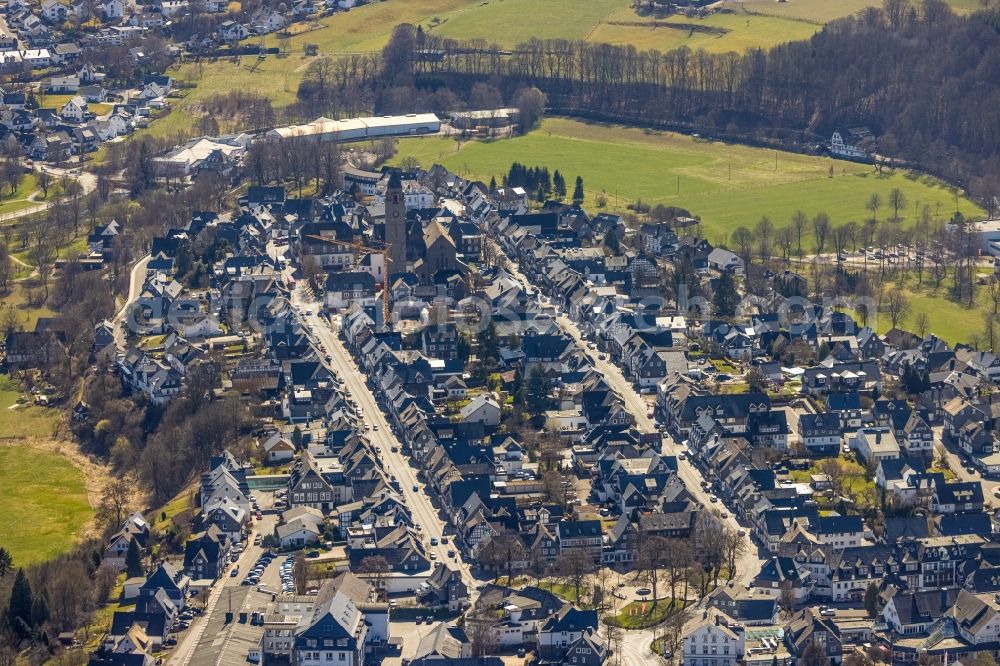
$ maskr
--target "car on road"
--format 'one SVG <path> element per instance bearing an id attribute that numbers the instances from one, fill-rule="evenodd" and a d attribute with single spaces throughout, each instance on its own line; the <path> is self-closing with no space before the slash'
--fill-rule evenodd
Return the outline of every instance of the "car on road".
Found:
<path id="1" fill-rule="evenodd" d="M 372 429 L 377 432 L 378 430 L 379 432 L 379 428 L 378 424 L 373 424 Z"/>
<path id="2" fill-rule="evenodd" d="M 714 503 L 718 502 L 718 500 L 717 496 L 713 495 L 711 495 L 709 499 L 710 499 L 710 502 Z"/>
<path id="3" fill-rule="evenodd" d="M 453 549 L 449 549 L 447 552 L 448 557 L 450 558 L 454 558 L 455 556 L 455 552 Z"/>
<path id="4" fill-rule="evenodd" d="M 439 543 L 437 538 L 436 537 L 432 537 L 430 541 L 430 545 L 433 546 L 437 546 L 438 544 Z"/>
<path id="5" fill-rule="evenodd" d="M 417 484 L 413 484 L 410 489 L 414 492 L 416 492 L 420 489 L 419 488 Z"/>
<path id="6" fill-rule="evenodd" d="M 429 555 L 430 560 L 435 561 L 433 560 L 437 560 L 437 554 L 432 552 Z"/>
<path id="7" fill-rule="evenodd" d="M 238 576 L 239 572 L 239 567 L 237 564 L 232 570 L 230 574 L 230 577 L 234 577 Z"/>
<path id="8" fill-rule="evenodd" d="M 604 361 L 607 359 L 607 355 L 603 353 L 598 355 L 599 360 Z"/>
<path id="9" fill-rule="evenodd" d="M 392 446 L 391 448 L 391 452 L 393 453 L 397 453 L 398 451 L 398 447 L 396 446 Z"/>

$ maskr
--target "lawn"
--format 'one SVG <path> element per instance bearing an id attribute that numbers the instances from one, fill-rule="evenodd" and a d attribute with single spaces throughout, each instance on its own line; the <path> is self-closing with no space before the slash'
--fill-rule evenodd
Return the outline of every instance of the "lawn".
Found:
<path id="1" fill-rule="evenodd" d="M 0 440 L 13 440 L 31 437 L 44 438 L 52 438 L 59 422 L 59 412 L 53 408 L 36 406 L 29 403 L 25 405 L 15 406 L 19 397 L 24 394 L 19 385 L 7 375 L 0 375 Z"/>
<path id="2" fill-rule="evenodd" d="M 18 324 L 23 330 L 30 331 L 34 330 L 37 320 L 41 317 L 47 317 L 54 316 L 55 312 L 46 307 L 34 307 L 29 301 L 28 289 L 22 283 L 8 283 L 8 290 L 7 294 L 0 296 L 0 317 L 7 317 L 6 308 L 13 308 L 16 313 Z M 14 262 L 14 279 L 24 277 L 30 270 Z"/>
<path id="3" fill-rule="evenodd" d="M 985 320 L 987 313 L 992 313 L 992 305 L 985 287 L 977 286 L 971 308 L 966 302 L 958 303 L 947 296 L 952 283 L 950 275 L 943 280 L 939 289 L 935 289 L 933 282 L 925 269 L 923 284 L 919 286 L 915 274 L 891 275 L 883 281 L 887 293 L 900 283 L 909 305 L 908 311 L 898 326 L 916 332 L 917 315 L 924 312 L 927 316 L 927 331 L 937 335 L 951 344 L 968 343 L 976 336 L 981 343 L 987 339 Z M 893 327 L 888 313 L 880 312 L 876 320 L 867 322 L 882 335 Z"/>
<path id="4" fill-rule="evenodd" d="M 666 51 L 685 46 L 693 50 L 701 49 L 718 53 L 733 51 L 741 52 L 751 48 L 768 48 L 789 41 L 807 39 L 821 28 L 820 24 L 774 16 L 750 14 L 740 10 L 715 13 L 703 18 L 689 18 L 682 15 L 670 16 L 662 19 L 640 18 L 628 7 L 611 14 L 590 33 L 588 41 L 634 46 L 638 49 Z"/>
<path id="5" fill-rule="evenodd" d="M 555 595 L 567 601 L 579 603 L 579 599 L 576 598 L 576 589 L 574 585 L 567 584 L 549 580 L 550 581 L 542 581 L 539 586 L 540 588 L 551 592 Z M 585 583 L 580 585 L 580 596 L 582 597 L 588 592 L 588 587 Z"/>
<path id="6" fill-rule="evenodd" d="M 850 497 L 860 505 L 869 505 L 875 501 L 876 494 L 874 480 L 867 475 L 863 466 L 855 461 L 838 458 L 837 461 L 842 471 L 845 496 Z M 811 475 L 824 473 L 820 470 L 818 463 L 814 463 L 808 470 L 792 470 L 789 475 L 793 482 L 809 484 Z"/>
<path id="7" fill-rule="evenodd" d="M 626 212 L 626 205 L 639 199 L 646 203 L 682 206 L 701 218 L 703 233 L 719 242 L 740 225 L 753 226 L 762 216 L 768 216 L 779 226 L 784 226 L 797 209 L 811 216 L 824 210 L 835 224 L 866 218 L 865 204 L 873 192 L 879 192 L 884 202 L 893 188 L 902 189 L 909 204 L 901 213 L 903 225 L 911 221 L 915 204 L 929 204 L 940 216 L 948 216 L 956 207 L 955 192 L 933 179 L 901 171 L 879 177 L 869 165 L 694 138 L 679 134 L 551 118 L 526 136 L 489 142 L 469 141 L 461 143 L 442 137 L 401 139 L 396 161 L 412 155 L 426 167 L 437 162 L 462 175 L 487 182 L 494 176 L 499 183 L 513 161 L 560 170 L 571 185 L 578 174 L 583 177 L 588 208 L 597 211 L 595 196 L 604 192 L 611 211 Z M 965 215 L 981 216 L 984 212 L 971 202 L 960 198 L 956 204 Z"/>
<path id="8" fill-rule="evenodd" d="M 673 604 L 668 599 L 658 601 L 655 605 L 650 601 L 637 601 L 627 604 L 618 615 L 607 618 L 607 622 L 615 626 L 627 629 L 640 629 L 656 625 L 662 622 L 673 609 L 675 605 L 681 606 L 685 602 L 679 599 Z"/>
<path id="9" fill-rule="evenodd" d="M 159 509 L 150 513 L 151 521 L 154 532 L 164 533 L 169 530 L 175 518 L 187 516 L 189 512 L 196 512 L 195 501 L 195 486 L 188 486 L 182 490 L 171 500 Z"/>
<path id="10" fill-rule="evenodd" d="M 73 543 L 80 528 L 89 521 L 93 513 L 88 501 L 83 474 L 62 456 L 19 445 L 0 446 L 0 469 L 4 469 L 4 482 L 0 487 L 0 543 L 11 552 L 16 566 L 20 566 L 48 559 L 66 551 Z"/>

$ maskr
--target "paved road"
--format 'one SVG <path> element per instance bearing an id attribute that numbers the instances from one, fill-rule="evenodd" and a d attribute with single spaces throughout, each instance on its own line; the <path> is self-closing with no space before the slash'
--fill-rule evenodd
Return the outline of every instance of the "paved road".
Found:
<path id="1" fill-rule="evenodd" d="M 74 179 L 81 185 L 83 196 L 96 189 L 97 177 L 93 174 L 78 168 L 71 169 L 46 166 L 39 166 L 35 171 L 44 170 L 56 179 L 67 177 Z M 5 222 L 28 216 L 46 210 L 54 204 L 57 199 L 47 201 L 16 211 L 0 215 L 0 222 Z"/>
<path id="2" fill-rule="evenodd" d="M 152 256 L 147 254 L 136 262 L 131 269 L 128 295 L 126 300 L 113 319 L 116 345 L 120 351 L 126 348 L 126 339 L 124 323 L 130 306 L 139 298 L 147 276 L 147 266 Z"/>
<path id="3" fill-rule="evenodd" d="M 326 363 L 329 368 L 345 380 L 344 386 L 363 409 L 365 422 L 379 429 L 369 431 L 368 436 L 374 445 L 381 448 L 381 456 L 385 471 L 398 479 L 405 503 L 411 510 L 414 522 L 420 525 L 428 553 L 436 555 L 436 560 L 447 563 L 451 568 L 459 570 L 470 590 L 471 597 L 477 586 L 470 567 L 462 558 L 457 548 L 453 559 L 448 557 L 448 551 L 453 548 L 450 539 L 447 545 L 439 543 L 445 533 L 445 525 L 431 501 L 423 484 L 417 481 L 415 469 L 401 452 L 401 446 L 365 381 L 365 377 L 343 345 L 332 324 L 319 314 L 321 303 L 303 300 L 303 291 L 300 286 L 293 294 L 293 304 L 301 305 L 303 313 L 312 309 L 313 315 L 303 315 L 303 320 L 312 326 L 314 334 L 332 360 Z M 435 547 L 430 545 L 430 538 L 436 538 L 440 541 Z"/>
<path id="4" fill-rule="evenodd" d="M 935 453 L 936 457 L 944 456 L 948 462 L 949 467 L 959 481 L 978 481 L 982 483 L 985 504 L 991 509 L 997 508 L 1000 504 L 1000 499 L 996 494 L 1000 487 L 1000 480 L 983 476 L 978 471 L 970 473 L 966 468 L 967 462 L 958 454 L 959 448 L 954 444 L 946 445 L 942 439 L 942 426 L 933 427 L 935 442 Z"/>
<path id="5" fill-rule="evenodd" d="M 195 654 L 195 650 L 202 638 L 210 619 L 213 615 L 227 612 L 226 591 L 239 586 L 245 573 L 251 569 L 264 550 L 261 546 L 253 545 L 254 536 L 258 533 L 264 535 L 273 533 L 276 520 L 274 515 L 264 514 L 264 520 L 259 522 L 255 520 L 246 548 L 237 562 L 240 573 L 234 577 L 229 575 L 234 565 L 229 565 L 223 576 L 210 590 L 204 614 L 196 617 L 189 628 L 183 634 L 166 661 L 167 666 L 187 666 Z M 276 558 L 270 566 L 261 584 L 280 591 L 280 584 L 274 588 L 274 580 L 277 580 L 277 569 L 282 558 Z"/>

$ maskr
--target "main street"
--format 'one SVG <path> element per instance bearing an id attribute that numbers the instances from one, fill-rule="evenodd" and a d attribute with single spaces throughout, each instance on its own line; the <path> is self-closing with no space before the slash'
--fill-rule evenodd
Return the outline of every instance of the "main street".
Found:
<path id="1" fill-rule="evenodd" d="M 427 552 L 434 555 L 436 559 L 459 571 L 467 585 L 473 598 L 477 583 L 468 564 L 463 560 L 461 552 L 450 541 L 443 543 L 446 526 L 432 502 L 424 485 L 417 480 L 415 471 L 402 452 L 402 448 L 356 363 L 339 338 L 333 324 L 321 315 L 322 303 L 314 301 L 304 301 L 302 288 L 293 292 L 293 304 L 300 307 L 302 313 L 313 312 L 302 316 L 303 321 L 312 328 L 312 333 L 330 356 L 327 367 L 345 380 L 343 386 L 362 408 L 365 422 L 373 428 L 365 434 L 375 446 L 381 449 L 381 458 L 386 472 L 398 480 L 402 495 L 415 523 L 419 525 Z M 437 539 L 437 545 L 431 545 L 431 538 Z M 448 556 L 449 550 L 455 553 L 453 558 Z"/>

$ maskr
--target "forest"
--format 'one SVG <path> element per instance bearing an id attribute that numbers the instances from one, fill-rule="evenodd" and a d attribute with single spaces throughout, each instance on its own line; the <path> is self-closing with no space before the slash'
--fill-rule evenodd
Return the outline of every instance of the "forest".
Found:
<path id="1" fill-rule="evenodd" d="M 942 0 L 885 0 L 884 4 L 832 22 L 809 40 L 784 44 L 768 50 L 715 54 L 683 48 L 668 52 L 639 51 L 632 47 L 557 40 L 532 40 L 508 50 L 481 40 L 460 41 L 440 38 L 408 25 L 398 26 L 382 54 L 337 62 L 323 58 L 311 65 L 298 91 L 298 111 L 331 112 L 370 105 L 379 113 L 435 111 L 482 104 L 485 83 L 510 104 L 524 88 L 536 87 L 546 94 L 550 111 L 589 118 L 701 132 L 722 138 L 812 150 L 828 139 L 833 129 L 843 125 L 865 125 L 873 129 L 879 154 L 940 176 L 969 190 L 993 213 L 1000 188 L 1000 117 L 994 111 L 1000 101 L 1000 9 L 987 9 L 965 17 L 956 15 Z"/>

